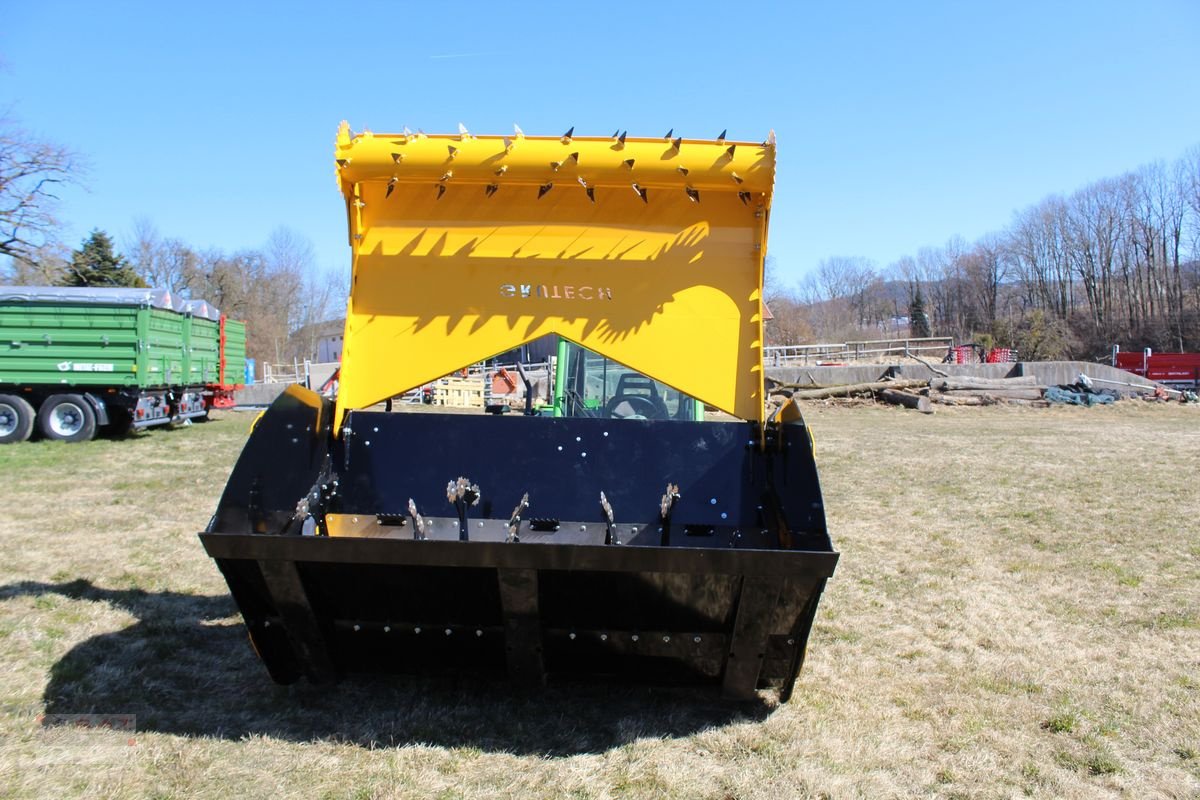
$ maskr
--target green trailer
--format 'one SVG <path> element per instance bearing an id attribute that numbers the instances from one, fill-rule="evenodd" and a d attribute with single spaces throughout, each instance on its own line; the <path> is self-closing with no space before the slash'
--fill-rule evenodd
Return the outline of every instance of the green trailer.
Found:
<path id="1" fill-rule="evenodd" d="M 215 385 L 221 382 L 223 316 L 204 301 L 185 301 L 164 290 L 104 288 L 0 287 L 0 444 L 23 441 L 38 433 L 49 439 L 80 441 L 91 439 L 101 427 L 122 430 L 206 417 Z M 244 330 L 240 356 L 244 361 Z"/>

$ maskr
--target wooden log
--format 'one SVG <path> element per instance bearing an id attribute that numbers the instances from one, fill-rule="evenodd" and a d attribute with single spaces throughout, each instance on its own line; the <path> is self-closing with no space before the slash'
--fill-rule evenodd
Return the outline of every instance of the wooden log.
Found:
<path id="1" fill-rule="evenodd" d="M 815 389 L 796 390 L 792 395 L 793 399 L 822 399 L 836 397 L 846 397 L 856 394 L 870 393 L 886 389 L 907 389 L 926 385 L 928 381 L 916 379 L 909 380 L 883 381 L 853 384 Z"/>
<path id="2" fill-rule="evenodd" d="M 936 378 L 931 380 L 930 385 L 932 389 L 939 391 L 968 390 L 984 390 L 1023 387 L 1034 387 L 1041 386 L 1036 376 L 1022 376 L 1010 378 L 993 379 L 973 376 L 954 376 L 956 377 Z"/>
<path id="3" fill-rule="evenodd" d="M 931 402 L 939 404 L 955 406 L 975 406 L 994 405 L 1000 402 L 999 400 L 989 397 L 977 395 L 951 395 L 939 393 L 932 393 L 928 396 Z"/>
<path id="4" fill-rule="evenodd" d="M 919 412 L 929 414 L 934 413 L 929 397 L 890 389 L 882 389 L 877 392 L 879 398 L 888 403 L 918 410 Z"/>
<path id="5" fill-rule="evenodd" d="M 945 392 L 941 394 L 958 395 L 987 395 L 997 399 L 1037 400 L 1043 398 L 1044 390 L 1039 387 L 1024 387 L 1007 389 L 996 388 L 982 389 L 962 389 Z"/>

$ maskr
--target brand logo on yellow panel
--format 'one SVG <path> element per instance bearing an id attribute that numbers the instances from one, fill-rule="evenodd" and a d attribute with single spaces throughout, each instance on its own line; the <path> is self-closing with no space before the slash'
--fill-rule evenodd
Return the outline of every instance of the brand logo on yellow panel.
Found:
<path id="1" fill-rule="evenodd" d="M 503 298 L 583 300 L 612 300 L 611 288 L 586 285 L 563 285 L 501 284 L 500 293 Z"/>

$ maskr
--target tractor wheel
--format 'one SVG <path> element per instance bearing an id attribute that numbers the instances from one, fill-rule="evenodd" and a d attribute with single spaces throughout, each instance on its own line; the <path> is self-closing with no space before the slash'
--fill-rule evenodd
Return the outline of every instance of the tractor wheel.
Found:
<path id="1" fill-rule="evenodd" d="M 51 396 L 42 405 L 38 413 L 38 424 L 42 433 L 47 439 L 71 442 L 88 441 L 95 437 L 96 423 L 95 415 L 89 403 L 80 395 L 68 394 Z"/>

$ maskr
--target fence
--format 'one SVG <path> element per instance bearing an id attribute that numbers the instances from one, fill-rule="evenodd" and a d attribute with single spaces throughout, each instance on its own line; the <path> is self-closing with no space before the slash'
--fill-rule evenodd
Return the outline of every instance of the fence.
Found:
<path id="1" fill-rule="evenodd" d="M 764 348 L 764 361 L 767 366 L 798 366 L 865 361 L 874 361 L 891 356 L 911 357 L 915 356 L 930 360 L 941 361 L 953 346 L 953 337 L 930 337 L 922 338 L 890 339 L 804 345 L 786 345 L 768 346 Z"/>

